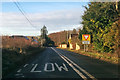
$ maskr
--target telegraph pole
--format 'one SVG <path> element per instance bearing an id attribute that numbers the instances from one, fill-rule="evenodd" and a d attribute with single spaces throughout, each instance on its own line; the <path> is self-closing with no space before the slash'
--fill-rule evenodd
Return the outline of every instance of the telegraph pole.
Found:
<path id="1" fill-rule="evenodd" d="M 68 44 L 68 30 L 67 32 L 67 46 Z"/>

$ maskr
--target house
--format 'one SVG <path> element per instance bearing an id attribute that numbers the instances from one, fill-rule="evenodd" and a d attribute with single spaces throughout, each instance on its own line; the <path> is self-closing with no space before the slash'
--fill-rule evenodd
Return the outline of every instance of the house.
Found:
<path id="1" fill-rule="evenodd" d="M 62 44 L 62 48 L 67 48 L 67 44 Z"/>
<path id="2" fill-rule="evenodd" d="M 62 48 L 67 48 L 67 44 L 60 44 L 59 47 Z"/>
<path id="3" fill-rule="evenodd" d="M 62 46 L 60 43 L 59 47 L 61 48 Z"/>
<path id="4" fill-rule="evenodd" d="M 76 44 L 76 50 L 80 50 L 80 44 L 79 46 L 77 42 Z"/>
<path id="5" fill-rule="evenodd" d="M 69 44 L 69 48 L 75 50 L 79 50 L 80 48 L 80 40 L 78 38 L 78 34 L 70 34 L 69 37 L 69 41 L 68 39 Z"/>

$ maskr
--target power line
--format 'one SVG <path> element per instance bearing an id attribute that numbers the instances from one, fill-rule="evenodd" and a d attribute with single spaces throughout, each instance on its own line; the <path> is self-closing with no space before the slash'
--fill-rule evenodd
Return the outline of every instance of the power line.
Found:
<path id="1" fill-rule="evenodd" d="M 25 14 L 25 12 L 21 7 L 20 9 L 20 4 L 19 3 L 14 1 L 15 4 L 19 10 L 22 14 L 32 27 L 38 30 L 31 22 Z M 18 6 L 18 4 L 19 4 L 19 5 Z"/>
<path id="2" fill-rule="evenodd" d="M 34 26 L 31 22 L 26 15 L 25 11 L 21 8 L 23 7 L 20 8 L 20 3 L 16 1 L 13 0 L 14 3 L 18 9 L 22 14 L 32 27 L 36 29 L 36 30 L 40 30 Z"/>

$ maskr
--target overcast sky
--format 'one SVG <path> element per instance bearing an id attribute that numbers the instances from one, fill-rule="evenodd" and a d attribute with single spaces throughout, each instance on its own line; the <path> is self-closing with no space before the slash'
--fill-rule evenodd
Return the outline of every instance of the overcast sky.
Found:
<path id="1" fill-rule="evenodd" d="M 2 5 L 2 12 L 1 10 L 0 14 L 2 14 L 2 25 L 0 25 L 0 31 L 2 34 L 3 35 L 26 35 L 33 36 L 40 35 L 40 29 L 45 25 L 47 28 L 49 33 L 51 33 L 66 30 L 72 30 L 74 28 L 82 27 L 82 25 L 80 23 L 82 20 L 81 16 L 83 15 L 84 11 L 85 10 L 83 6 L 87 6 L 88 2 L 19 2 L 19 6 L 24 10 L 28 18 L 35 27 L 35 28 L 30 25 L 29 23 L 21 13 L 13 2 L 3 2 Z"/>

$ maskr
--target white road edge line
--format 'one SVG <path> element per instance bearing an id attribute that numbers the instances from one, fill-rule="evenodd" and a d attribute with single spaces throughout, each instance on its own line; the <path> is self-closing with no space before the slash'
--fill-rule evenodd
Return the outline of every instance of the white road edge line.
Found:
<path id="1" fill-rule="evenodd" d="M 70 67 L 72 67 L 73 70 L 81 77 L 85 80 L 87 80 L 87 77 L 86 77 L 77 69 L 70 63 L 62 56 L 53 48 L 52 48 L 64 61 L 67 62 Z"/>
<path id="2" fill-rule="evenodd" d="M 95 77 L 90 74 L 85 70 L 83 69 L 71 60 L 70 59 L 66 57 L 62 54 L 53 48 L 51 47 L 58 55 L 60 55 L 65 58 L 69 61 L 79 69 L 92 79 L 95 80 L 97 80 Z"/>

